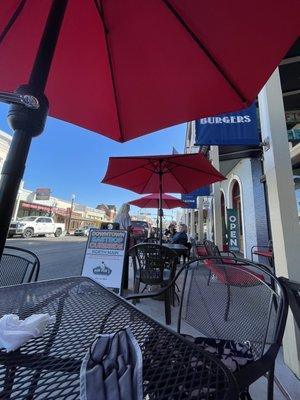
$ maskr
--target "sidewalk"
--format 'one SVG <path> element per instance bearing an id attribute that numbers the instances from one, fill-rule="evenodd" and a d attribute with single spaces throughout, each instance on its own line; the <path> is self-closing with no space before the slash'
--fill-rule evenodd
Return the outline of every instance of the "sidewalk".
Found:
<path id="1" fill-rule="evenodd" d="M 282 350 L 281 350 L 277 358 L 275 370 L 275 376 L 276 378 L 274 394 L 274 400 L 300 400 L 300 382 L 286 365 L 284 364 Z M 151 299 L 144 299 L 135 306 L 148 315 L 165 326 L 164 302 Z M 250 393 L 254 400 L 262 400 L 267 399 L 267 378 L 261 378 L 250 387 Z M 177 306 L 172 307 L 172 323 L 168 327 L 176 332 L 177 328 L 177 320 L 179 307 Z M 133 287 L 133 270 L 130 266 L 129 275 L 129 289 Z M 182 329 L 187 333 L 193 335 L 191 328 L 186 325 Z"/>

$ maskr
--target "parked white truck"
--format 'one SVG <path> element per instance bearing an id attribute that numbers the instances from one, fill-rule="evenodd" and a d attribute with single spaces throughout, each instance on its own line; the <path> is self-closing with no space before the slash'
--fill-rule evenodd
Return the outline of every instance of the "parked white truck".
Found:
<path id="1" fill-rule="evenodd" d="M 41 216 L 30 216 L 26 217 L 20 218 L 16 221 L 12 221 L 9 228 L 8 237 L 10 238 L 16 235 L 20 235 L 26 238 L 30 238 L 34 236 L 40 236 L 48 234 L 54 234 L 55 238 L 61 236 L 65 229 L 65 225 L 62 223 L 54 223 L 53 219 L 49 217 Z"/>

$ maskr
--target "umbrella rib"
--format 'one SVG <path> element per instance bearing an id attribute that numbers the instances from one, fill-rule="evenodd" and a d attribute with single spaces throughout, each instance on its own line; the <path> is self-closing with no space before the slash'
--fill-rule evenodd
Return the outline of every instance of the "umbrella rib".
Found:
<path id="1" fill-rule="evenodd" d="M 0 34 L 0 44 L 4 39 L 7 34 L 10 30 L 16 21 L 23 9 L 27 0 L 21 0 L 15 11 L 1 33 Z"/>
<path id="2" fill-rule="evenodd" d="M 207 48 L 203 43 L 188 25 L 183 18 L 169 1 L 170 0 L 161 0 L 169 10 L 178 21 L 188 33 L 205 54 L 218 71 L 223 77 L 230 86 L 235 93 L 246 105 L 250 105 L 250 101 L 245 97 L 240 89 L 230 78 L 224 70 L 219 64 Z"/>
<path id="3" fill-rule="evenodd" d="M 150 174 L 149 177 L 146 182 L 144 186 L 143 187 L 142 191 L 144 192 L 144 191 L 150 180 L 152 176 L 152 174 Z"/>
<path id="4" fill-rule="evenodd" d="M 98 12 L 98 14 L 102 22 L 104 32 L 106 48 L 108 56 L 110 72 L 112 83 L 114 97 L 115 101 L 117 117 L 119 126 L 120 136 L 119 140 L 124 143 L 125 137 L 124 139 L 123 129 L 121 121 L 119 103 L 117 93 L 115 78 L 112 59 L 109 43 L 108 39 L 108 35 L 109 31 L 105 21 L 104 11 L 103 4 L 102 0 L 94 0 L 94 3 Z"/>
<path id="5" fill-rule="evenodd" d="M 194 167 L 186 166 L 188 165 L 183 165 L 175 163 L 172 160 L 172 163 L 179 167 L 183 167 L 188 169 L 195 170 L 199 172 L 201 172 L 207 175 L 218 177 L 219 177 L 221 176 L 214 173 L 208 172 L 204 170 Z"/>

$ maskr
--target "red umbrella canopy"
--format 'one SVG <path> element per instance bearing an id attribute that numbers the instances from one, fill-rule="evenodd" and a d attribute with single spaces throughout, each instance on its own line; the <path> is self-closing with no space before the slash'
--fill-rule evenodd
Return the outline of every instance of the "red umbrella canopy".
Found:
<path id="1" fill-rule="evenodd" d="M 50 102 L 50 115 L 100 133 L 118 141 L 125 141 L 168 126 L 206 116 L 240 109 L 252 103 L 259 91 L 299 34 L 300 20 L 300 0 L 275 1 L 271 0 L 254 0 L 246 2 L 239 0 L 222 1 L 218 0 L 70 0 L 68 4 L 48 80 L 46 94 Z M 0 20 L 0 91 L 14 91 L 20 84 L 27 83 L 49 11 L 53 0 L 6 0 L 1 3 Z"/>
<path id="2" fill-rule="evenodd" d="M 138 193 L 161 193 L 165 192 L 178 193 L 189 193 L 202 186 L 226 179 L 223 175 L 214 168 L 204 155 L 200 153 L 194 154 L 182 154 L 170 155 L 119 157 L 110 157 L 106 174 L 102 182 L 116 186 L 122 187 Z"/>
<path id="3" fill-rule="evenodd" d="M 143 197 L 129 202 L 129 204 L 142 208 L 159 208 L 159 193 L 154 193 Z M 179 199 L 175 197 L 168 194 L 162 194 L 162 208 L 165 209 L 170 209 L 178 207 L 186 207 L 186 203 Z"/>

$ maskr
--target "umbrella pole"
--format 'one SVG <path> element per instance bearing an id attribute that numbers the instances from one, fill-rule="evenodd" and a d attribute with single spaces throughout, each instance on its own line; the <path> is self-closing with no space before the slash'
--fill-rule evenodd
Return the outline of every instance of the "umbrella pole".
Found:
<path id="1" fill-rule="evenodd" d="M 161 170 L 159 172 L 159 215 L 160 221 L 159 244 L 162 245 L 162 219 L 163 215 L 162 202 L 162 176 L 163 174 Z"/>
<path id="2" fill-rule="evenodd" d="M 13 103 L 8 114 L 8 121 L 14 132 L 13 138 L 11 144 L 1 175 L 0 188 L 0 259 L 2 255 L 16 199 L 23 174 L 32 138 L 42 133 L 48 113 L 48 102 L 44 93 L 51 64 L 68 0 L 53 0 L 52 4 L 30 77 L 28 85 L 23 85 L 18 88 L 15 95 L 7 94 L 11 98 L 18 98 L 18 101 L 7 101 Z M 31 97 L 34 102 L 28 105 L 22 104 L 21 98 L 26 99 Z"/>
<path id="3" fill-rule="evenodd" d="M 156 236 L 158 239 L 159 235 L 159 199 L 158 202 L 157 212 L 156 221 L 156 225 L 157 231 Z"/>

